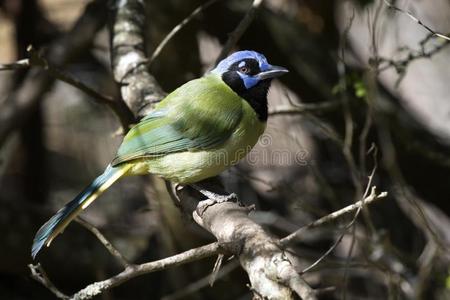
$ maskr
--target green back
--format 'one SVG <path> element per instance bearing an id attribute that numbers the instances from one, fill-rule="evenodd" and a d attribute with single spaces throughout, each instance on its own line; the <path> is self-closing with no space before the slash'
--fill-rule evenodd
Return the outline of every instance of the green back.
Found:
<path id="1" fill-rule="evenodd" d="M 238 125 L 242 117 L 242 99 L 216 75 L 210 74 L 204 77 L 190 81 L 180 87 L 171 93 L 157 105 L 154 111 L 144 118 L 129 131 L 119 149 L 117 156 L 112 162 L 113 166 L 139 158 L 157 156 L 178 152 L 210 149 L 218 146 L 226 141 Z"/>

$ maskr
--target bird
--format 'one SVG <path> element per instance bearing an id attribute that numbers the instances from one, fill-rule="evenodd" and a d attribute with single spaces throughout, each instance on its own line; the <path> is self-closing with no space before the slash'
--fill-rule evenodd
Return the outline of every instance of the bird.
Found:
<path id="1" fill-rule="evenodd" d="M 265 130 L 268 114 L 267 94 L 272 80 L 288 72 L 286 68 L 269 64 L 265 56 L 255 51 L 244 50 L 235 52 L 219 62 L 216 67 L 201 77 L 187 82 L 176 89 L 159 102 L 152 111 L 129 130 L 118 149 L 116 156 L 106 168 L 104 172 L 72 200 L 63 207 L 38 230 L 33 241 L 31 252 L 33 260 L 45 244 L 48 247 L 54 238 L 79 214 L 85 209 L 116 181 L 123 176 L 153 174 L 175 183 L 183 185 L 193 185 L 205 179 L 216 176 L 239 161 L 251 150 Z"/>

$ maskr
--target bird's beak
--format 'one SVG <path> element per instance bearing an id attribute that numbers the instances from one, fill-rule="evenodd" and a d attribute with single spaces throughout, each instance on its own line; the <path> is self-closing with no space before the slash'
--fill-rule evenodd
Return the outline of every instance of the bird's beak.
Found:
<path id="1" fill-rule="evenodd" d="M 261 72 L 255 76 L 261 80 L 270 79 L 281 76 L 282 75 L 289 72 L 286 68 L 278 66 L 274 66 L 272 65 L 265 71 Z"/>

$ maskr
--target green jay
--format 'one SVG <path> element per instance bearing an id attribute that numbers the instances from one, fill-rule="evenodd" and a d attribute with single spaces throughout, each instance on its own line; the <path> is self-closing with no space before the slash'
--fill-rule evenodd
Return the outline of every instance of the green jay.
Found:
<path id="1" fill-rule="evenodd" d="M 263 55 L 254 51 L 238 51 L 225 58 L 211 71 L 202 77 L 185 83 L 164 98 L 149 115 L 145 117 L 128 132 L 118 150 L 117 155 L 107 167 L 104 172 L 76 197 L 61 209 L 39 229 L 33 241 L 32 255 L 34 259 L 44 245 L 49 246 L 52 240 L 85 208 L 122 176 L 149 174 L 155 174 L 167 180 L 183 185 L 192 184 L 217 175 L 244 157 L 256 143 L 265 129 L 268 116 L 267 94 L 272 79 L 288 72 L 285 68 L 271 65 Z"/>

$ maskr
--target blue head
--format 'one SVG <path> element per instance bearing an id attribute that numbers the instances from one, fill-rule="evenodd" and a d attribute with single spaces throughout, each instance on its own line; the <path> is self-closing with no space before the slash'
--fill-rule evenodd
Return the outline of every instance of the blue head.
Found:
<path id="1" fill-rule="evenodd" d="M 226 79 L 235 81 L 239 79 L 247 90 L 256 86 L 259 82 L 277 77 L 284 74 L 289 71 L 282 67 L 274 66 L 269 64 L 265 56 L 255 51 L 244 50 L 236 52 L 221 61 L 211 72 L 222 76 L 224 80 L 228 83 Z"/>
<path id="2" fill-rule="evenodd" d="M 267 93 L 272 79 L 288 72 L 286 68 L 270 65 L 264 55 L 254 51 L 239 51 L 232 54 L 220 62 L 210 73 L 219 75 L 226 84 L 235 92 L 249 103 L 256 113 L 261 121 L 267 120 Z"/>

